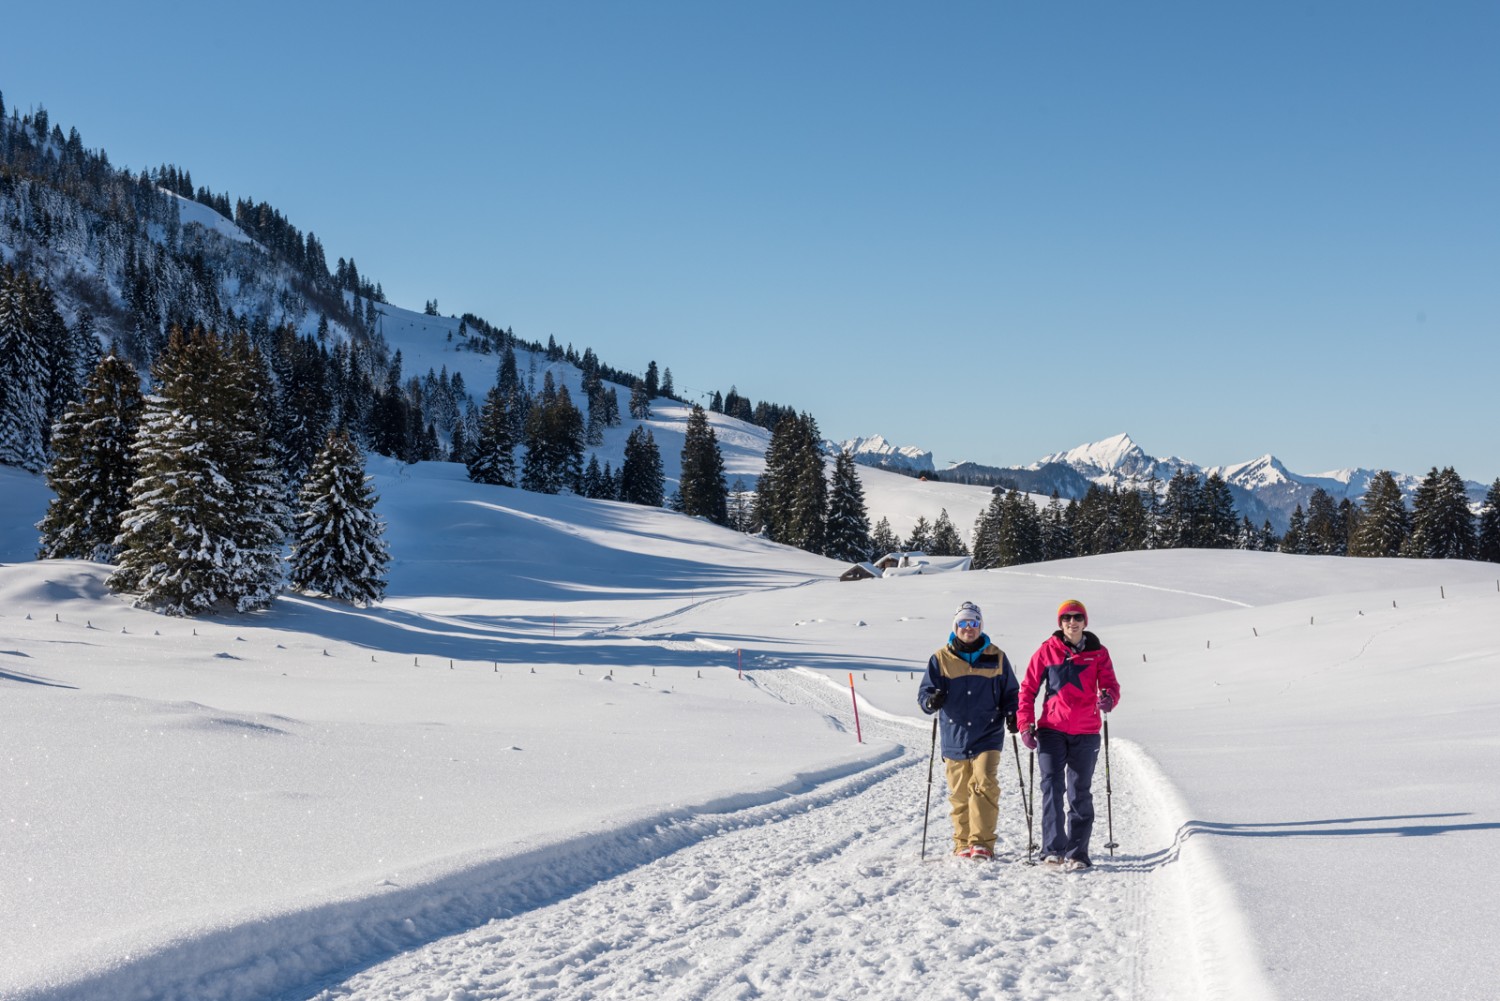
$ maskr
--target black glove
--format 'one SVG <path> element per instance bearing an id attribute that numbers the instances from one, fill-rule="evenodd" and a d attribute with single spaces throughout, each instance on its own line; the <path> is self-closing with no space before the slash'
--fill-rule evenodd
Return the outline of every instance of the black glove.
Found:
<path id="1" fill-rule="evenodd" d="M 1007 730 L 1012 734 L 1016 734 L 1018 731 L 1017 717 L 1015 713 L 1007 715 L 1005 722 Z"/>
<path id="2" fill-rule="evenodd" d="M 923 704 L 924 711 L 929 714 L 935 713 L 944 705 L 946 698 L 946 692 L 938 688 L 928 695 Z"/>

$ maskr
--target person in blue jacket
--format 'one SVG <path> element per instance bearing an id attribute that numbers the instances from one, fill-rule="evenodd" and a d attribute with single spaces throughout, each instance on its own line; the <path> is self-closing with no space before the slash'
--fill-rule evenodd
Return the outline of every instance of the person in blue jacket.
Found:
<path id="1" fill-rule="evenodd" d="M 976 603 L 965 601 L 954 612 L 953 629 L 946 644 L 932 655 L 918 693 L 918 704 L 926 714 L 939 713 L 943 755 L 954 833 L 954 855 L 984 861 L 993 858 L 1000 791 L 997 770 L 1006 731 L 1015 732 L 1019 685 L 1007 656 L 983 631 L 983 616 Z"/>

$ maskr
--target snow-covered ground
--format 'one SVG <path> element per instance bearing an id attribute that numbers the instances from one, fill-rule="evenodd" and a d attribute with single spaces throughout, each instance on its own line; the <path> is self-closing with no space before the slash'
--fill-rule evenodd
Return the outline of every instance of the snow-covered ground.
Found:
<path id="1" fill-rule="evenodd" d="M 840 565 L 660 511 L 469 484 L 456 466 L 372 463 L 394 554 L 389 600 L 367 611 L 287 595 L 265 613 L 183 621 L 134 609 L 102 588 L 107 569 L 75 562 L 26 562 L 47 491 L 33 478 L 0 469 L 0 595 L 0 902 L 0 998 L 1022 998 L 1490 998 L 1500 977 L 1500 878 L 1488 863 L 1499 837 L 1500 566 L 1460 562 L 1372 561 L 1195 551 L 1126 554 L 995 571 L 839 583 Z M 987 866 L 948 859 L 941 774 L 934 777 L 926 860 L 921 859 L 931 728 L 914 708 L 915 678 L 963 598 L 981 604 L 989 633 L 1021 666 L 1049 630 L 1062 598 L 1079 597 L 1116 661 L 1125 696 L 1111 720 L 1113 859 L 1096 832 L 1096 871 L 1070 876 L 1025 866 L 1026 826 L 1013 758 L 1002 761 L 1001 862 Z M 934 518 L 935 485 L 862 468 L 872 518 L 907 508 Z M 965 531 L 988 496 L 979 490 L 973 511 L 949 515 Z"/>

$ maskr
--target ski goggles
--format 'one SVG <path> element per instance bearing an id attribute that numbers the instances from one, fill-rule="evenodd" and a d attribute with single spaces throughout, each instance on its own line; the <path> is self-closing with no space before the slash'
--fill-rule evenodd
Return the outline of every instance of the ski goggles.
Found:
<path id="1" fill-rule="evenodd" d="M 981 626 L 981 621 L 973 619 L 963 619 L 955 622 L 955 628 L 959 629 L 978 628 Z"/>

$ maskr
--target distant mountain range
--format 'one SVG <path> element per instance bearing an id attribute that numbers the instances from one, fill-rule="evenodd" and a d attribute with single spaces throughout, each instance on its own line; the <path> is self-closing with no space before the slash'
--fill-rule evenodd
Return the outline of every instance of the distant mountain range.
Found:
<path id="1" fill-rule="evenodd" d="M 1229 485 L 1240 513 L 1258 525 L 1268 520 L 1277 532 L 1285 532 L 1291 515 L 1299 505 L 1306 511 L 1314 491 L 1321 488 L 1337 503 L 1346 498 L 1358 504 L 1378 470 L 1355 468 L 1313 475 L 1295 474 L 1271 454 L 1235 465 L 1204 467 L 1178 457 L 1158 458 L 1147 453 L 1126 433 L 1046 456 L 1028 466 L 996 467 L 964 462 L 938 472 L 942 479 L 1017 489 L 1044 497 L 1056 493 L 1065 500 L 1082 499 L 1091 484 L 1144 489 L 1154 476 L 1161 491 L 1179 469 L 1203 478 L 1217 472 Z M 933 471 L 930 453 L 911 446 L 896 447 L 880 436 L 853 439 L 833 448 L 851 449 L 857 463 L 908 472 Z M 1391 471 L 1410 503 L 1422 477 Z M 1480 505 L 1488 489 L 1487 485 L 1465 481 L 1471 501 Z"/>

